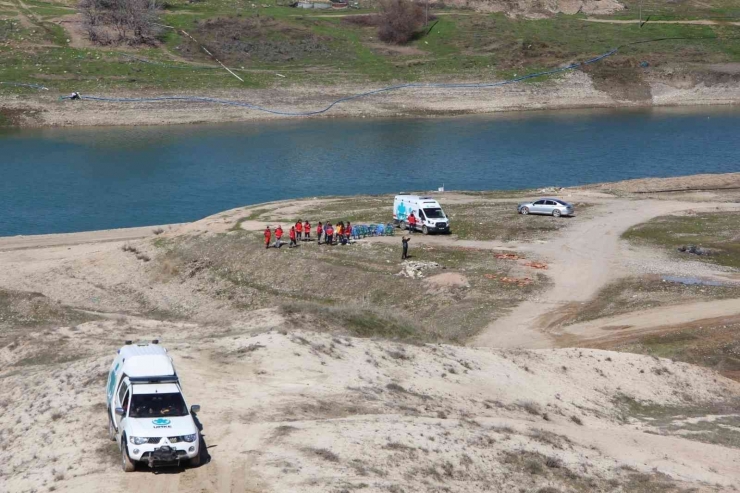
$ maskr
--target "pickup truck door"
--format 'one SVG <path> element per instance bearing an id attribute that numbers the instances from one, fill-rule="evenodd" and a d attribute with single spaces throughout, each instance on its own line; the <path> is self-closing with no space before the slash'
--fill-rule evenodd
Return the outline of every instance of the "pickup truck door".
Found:
<path id="1" fill-rule="evenodd" d="M 116 427 L 119 432 L 122 419 L 124 419 L 128 413 L 128 409 L 130 402 L 130 388 L 128 378 L 124 378 L 121 383 L 114 399 L 114 418 Z M 123 417 L 115 413 L 115 408 L 123 408 L 124 412 Z"/>

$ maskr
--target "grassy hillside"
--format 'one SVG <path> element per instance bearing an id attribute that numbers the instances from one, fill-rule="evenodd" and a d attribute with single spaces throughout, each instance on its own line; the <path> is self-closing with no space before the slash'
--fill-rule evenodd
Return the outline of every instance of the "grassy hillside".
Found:
<path id="1" fill-rule="evenodd" d="M 168 1 L 162 13 L 163 24 L 187 31 L 220 57 L 244 79 L 243 83 L 221 69 L 194 43 L 175 29 L 165 29 L 157 47 L 92 46 L 87 40 L 73 1 L 9 0 L 0 4 L 0 81 L 40 83 L 59 92 L 127 90 L 206 90 L 210 88 L 257 88 L 313 84 L 376 84 L 403 81 L 480 80 L 500 79 L 531 72 L 602 53 L 625 43 L 659 37 L 721 38 L 717 40 L 677 39 L 626 47 L 619 56 L 591 70 L 604 78 L 615 77 L 615 71 L 639 76 L 641 61 L 649 61 L 651 69 L 670 62 L 703 63 L 740 61 L 740 27 L 728 24 L 718 25 L 645 24 L 608 24 L 587 22 L 584 15 L 558 15 L 543 19 L 511 19 L 500 13 L 488 14 L 466 10 L 436 9 L 428 31 L 405 47 L 389 46 L 377 40 L 376 28 L 348 22 L 346 16 L 371 12 L 366 10 L 336 11 L 305 11 L 268 3 L 240 0 Z M 644 14 L 663 19 L 706 18 L 719 19 L 740 18 L 740 10 L 728 0 L 718 0 L 708 3 L 647 2 Z M 628 9 L 613 17 L 620 19 L 637 17 L 636 2 L 629 0 Z M 29 91 L 0 85 L 0 93 Z"/>

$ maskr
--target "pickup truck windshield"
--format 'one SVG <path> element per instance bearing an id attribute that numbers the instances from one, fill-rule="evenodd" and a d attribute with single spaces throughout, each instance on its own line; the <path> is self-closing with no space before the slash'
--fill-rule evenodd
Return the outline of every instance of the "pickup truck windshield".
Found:
<path id="1" fill-rule="evenodd" d="M 444 219 L 445 217 L 444 213 L 441 208 L 425 208 L 423 210 L 425 214 L 428 219 Z"/>
<path id="2" fill-rule="evenodd" d="M 184 401 L 180 393 L 161 393 L 157 394 L 134 394 L 132 398 L 129 417 L 140 418 L 144 418 L 170 416 L 184 416 L 188 415 L 188 411 Z"/>

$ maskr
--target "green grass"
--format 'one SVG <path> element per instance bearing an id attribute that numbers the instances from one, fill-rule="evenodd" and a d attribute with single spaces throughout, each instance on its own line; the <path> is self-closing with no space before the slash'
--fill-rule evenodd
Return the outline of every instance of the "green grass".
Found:
<path id="1" fill-rule="evenodd" d="M 736 320 L 710 321 L 691 324 L 676 330 L 636 337 L 612 348 L 621 351 L 648 355 L 680 361 L 710 368 L 729 378 L 740 380 L 740 342 L 737 338 L 737 334 L 740 329 L 740 323 Z"/>
<path id="2" fill-rule="evenodd" d="M 740 432 L 738 428 L 740 421 L 737 402 L 725 401 L 719 395 L 715 402 L 698 403 L 688 402 L 682 405 L 668 406 L 660 405 L 647 401 L 643 402 L 625 395 L 619 395 L 614 400 L 615 405 L 621 410 L 624 419 L 636 419 L 644 422 L 645 426 L 653 429 L 653 433 L 680 435 L 686 439 L 740 449 Z"/>
<path id="3" fill-rule="evenodd" d="M 39 82 L 61 92 L 73 91 L 100 92 L 120 90 L 145 90 L 164 91 L 278 87 L 309 84 L 364 83 L 380 84 L 404 81 L 487 80 L 507 78 L 559 65 L 567 61 L 588 58 L 628 42 L 658 37 L 722 37 L 723 41 L 675 40 L 625 47 L 614 60 L 649 60 L 651 64 L 675 61 L 704 63 L 740 61 L 740 28 L 728 26 L 700 26 L 647 24 L 641 29 L 634 25 L 611 25 L 584 22 L 581 16 L 560 15 L 540 20 L 511 19 L 502 14 L 475 14 L 453 11 L 440 17 L 429 33 L 410 43 L 411 52 L 395 52 L 379 48 L 375 27 L 362 28 L 343 22 L 339 16 L 346 13 L 304 12 L 286 7 L 252 8 L 249 1 L 207 0 L 193 4 L 180 0 L 169 3 L 162 16 L 163 23 L 194 33 L 203 20 L 219 17 L 274 18 L 280 26 L 291 26 L 320 38 L 330 51 L 330 55 L 308 55 L 282 62 L 266 62 L 251 58 L 233 66 L 244 79 L 244 84 L 222 70 L 196 68 L 174 62 L 167 51 L 185 56 L 181 51 L 187 39 L 171 29 L 163 33 L 164 48 L 139 48 L 137 54 L 149 59 L 181 66 L 175 68 L 132 61 L 113 48 L 105 47 L 74 49 L 67 47 L 68 36 L 59 25 L 43 20 L 72 12 L 58 4 L 34 0 L 27 2 L 29 9 L 14 8 L 36 18 L 36 28 L 22 28 L 16 21 L 11 31 L 9 21 L 0 21 L 0 41 L 7 40 L 10 44 L 0 46 L 0 81 Z M 198 51 L 189 55 L 194 62 L 216 66 L 215 61 Z M 264 39 L 292 41 L 283 31 L 267 32 Z M 24 93 L 21 88 L 0 87 L 0 93 Z M 3 11 L 13 12 L 12 7 L 3 7 Z M 49 80 L 48 75 L 65 78 Z M 45 46 L 30 49 L 34 43 Z M 279 79 L 276 72 L 287 76 Z"/>
<path id="4" fill-rule="evenodd" d="M 698 260 L 734 268 L 740 268 L 740 212 L 723 212 L 719 213 L 703 213 L 681 216 L 663 216 L 633 227 L 623 234 L 623 238 L 636 243 L 655 246 L 671 253 L 678 258 L 690 260 Z M 685 245 L 694 245 L 709 249 L 716 250 L 716 254 L 708 256 L 700 256 L 683 253 L 677 253 L 677 248 Z"/>
<path id="5" fill-rule="evenodd" d="M 397 275 L 401 271 L 400 258 L 401 245 L 388 245 L 362 242 L 348 246 L 319 246 L 314 243 L 301 244 L 297 249 L 265 249 L 260 234 L 241 231 L 204 238 L 181 239 L 163 247 L 163 253 L 151 261 L 152 269 L 161 271 L 164 282 L 212 282 L 219 288 L 208 291 L 220 301 L 236 309 L 248 311 L 273 306 L 290 306 L 290 310 L 306 313 L 302 319 L 318 329 L 343 330 L 359 335 L 430 341 L 463 342 L 520 301 L 545 286 L 548 280 L 538 276 L 531 285 L 519 286 L 498 282 L 490 277 L 510 275 L 511 263 L 496 260 L 489 251 L 449 248 L 411 246 L 412 260 L 436 262 L 441 265 L 424 271 L 425 277 L 460 270 L 470 287 L 440 287 L 426 283 L 423 279 L 411 279 Z"/>
<path id="6" fill-rule="evenodd" d="M 450 219 L 452 232 L 461 239 L 472 240 L 526 241 L 544 238 L 578 221 L 577 217 L 568 218 L 564 217 L 556 218 L 549 216 L 529 215 L 525 216 L 517 213 L 517 203 L 522 201 L 510 202 L 477 202 L 465 204 L 453 204 L 445 206 L 445 210 Z M 585 214 L 589 206 L 585 204 L 578 204 L 577 209 L 577 214 Z"/>
<path id="7" fill-rule="evenodd" d="M 703 301 L 740 298 L 740 286 L 732 285 L 720 286 L 698 285 L 685 285 L 680 283 L 663 281 L 660 276 L 646 276 L 625 278 L 610 284 L 601 289 L 592 299 L 578 307 L 578 312 L 566 322 L 572 324 L 623 314 L 645 309 Z"/>

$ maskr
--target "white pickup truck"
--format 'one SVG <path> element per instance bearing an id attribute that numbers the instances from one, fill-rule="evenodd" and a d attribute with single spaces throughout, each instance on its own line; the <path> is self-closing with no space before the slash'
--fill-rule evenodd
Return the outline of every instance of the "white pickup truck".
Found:
<path id="1" fill-rule="evenodd" d="M 107 385 L 107 408 L 110 439 L 118 442 L 121 453 L 122 467 L 125 472 L 135 471 L 137 461 L 147 463 L 151 468 L 160 465 L 176 465 L 186 461 L 192 466 L 200 465 L 200 433 L 193 416 L 201 409 L 195 404 L 189 409 L 182 395 L 179 380 L 172 361 L 166 350 L 155 341 L 142 344 L 133 344 L 128 340 L 124 346 L 120 349 L 110 368 Z"/>

